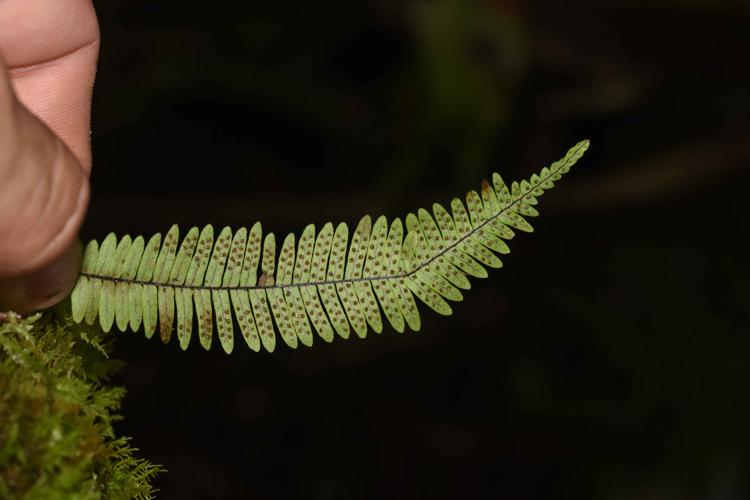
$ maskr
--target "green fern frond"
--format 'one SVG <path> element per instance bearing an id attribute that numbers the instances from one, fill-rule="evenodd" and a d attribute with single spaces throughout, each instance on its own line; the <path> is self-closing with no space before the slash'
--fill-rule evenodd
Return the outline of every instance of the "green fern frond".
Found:
<path id="1" fill-rule="evenodd" d="M 492 175 L 492 182 L 482 181 L 480 192 L 469 191 L 465 203 L 454 197 L 449 210 L 436 203 L 430 211 L 421 209 L 406 216 L 406 220 L 362 217 L 350 238 L 348 225 L 326 223 L 318 232 L 312 223 L 305 228 L 297 242 L 291 233 L 283 241 L 277 258 L 275 234 L 263 235 L 260 223 L 234 232 L 227 226 L 215 237 L 213 227 L 191 228 L 180 243 L 178 226 L 172 226 L 162 240 L 160 233 L 150 238 L 108 235 L 100 245 L 92 240 L 85 249 L 81 275 L 71 296 L 73 319 L 91 324 L 98 318 L 104 332 L 116 325 L 120 331 L 143 328 L 148 339 L 156 332 L 157 323 L 162 341 L 169 342 L 175 322 L 180 346 L 185 350 L 190 343 L 195 315 L 200 343 L 209 350 L 215 326 L 223 348 L 228 354 L 234 348 L 234 319 L 250 349 L 274 351 L 277 331 L 288 346 L 312 345 L 314 332 L 330 343 L 336 334 L 347 339 L 353 332 L 363 338 L 369 328 L 379 333 L 383 327 L 381 312 L 396 331 L 419 330 L 421 322 L 414 296 L 440 314 L 449 315 L 452 311 L 448 301 L 462 301 L 462 290 L 470 289 L 469 277 L 486 278 L 486 267 L 501 268 L 502 262 L 496 255 L 510 252 L 506 240 L 513 239 L 514 229 L 531 233 L 532 227 L 525 218 L 537 216 L 537 198 L 554 185 L 586 151 L 590 142 L 584 140 L 569 150 L 565 157 L 526 180 L 506 185 L 498 173 Z"/>

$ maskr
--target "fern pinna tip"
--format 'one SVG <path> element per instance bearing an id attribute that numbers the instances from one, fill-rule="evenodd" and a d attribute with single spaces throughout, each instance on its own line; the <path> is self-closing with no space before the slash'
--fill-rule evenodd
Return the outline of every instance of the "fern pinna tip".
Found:
<path id="1" fill-rule="evenodd" d="M 420 208 L 403 219 L 363 216 L 351 234 L 346 223 L 325 223 L 318 232 L 313 224 L 306 226 L 298 239 L 292 232 L 282 240 L 278 253 L 274 233 L 263 234 L 261 223 L 234 231 L 224 226 L 216 237 L 213 226 L 191 227 L 181 240 L 178 225 L 173 225 L 163 237 L 157 233 L 150 238 L 109 235 L 100 243 L 92 241 L 86 246 L 80 275 L 71 296 L 72 317 L 76 322 L 99 323 L 103 330 L 137 331 L 142 327 L 148 339 L 157 331 L 166 344 L 175 330 L 181 349 L 189 347 L 195 327 L 200 345 L 209 350 L 215 332 L 225 352 L 233 351 L 236 327 L 251 350 L 275 351 L 277 333 L 288 347 L 312 346 L 315 334 L 327 342 L 354 334 L 363 339 L 369 329 L 381 333 L 384 317 L 395 331 L 419 330 L 422 325 L 415 297 L 442 316 L 453 313 L 449 301 L 463 301 L 463 291 L 471 289 L 470 278 L 486 278 L 488 268 L 499 268 L 516 231 L 534 231 L 527 219 L 538 215 L 538 198 L 564 176 L 590 146 L 586 139 L 571 148 L 563 158 L 525 180 L 507 185 L 498 173 L 481 182 L 481 190 L 468 192 L 464 201 L 455 197 L 447 208 L 435 202 L 430 210 Z"/>

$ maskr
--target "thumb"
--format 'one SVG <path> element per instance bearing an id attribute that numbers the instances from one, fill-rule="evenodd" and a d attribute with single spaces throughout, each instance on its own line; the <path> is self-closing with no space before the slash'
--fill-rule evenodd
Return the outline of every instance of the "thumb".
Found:
<path id="1" fill-rule="evenodd" d="M 83 220 L 89 197 L 88 177 L 74 155 L 52 131 L 19 102 L 14 93 L 6 69 L 0 59 L 0 310 L 9 309 L 24 313 L 52 306 L 67 295 L 74 284 L 80 268 L 81 248 L 77 240 L 77 234 Z"/>

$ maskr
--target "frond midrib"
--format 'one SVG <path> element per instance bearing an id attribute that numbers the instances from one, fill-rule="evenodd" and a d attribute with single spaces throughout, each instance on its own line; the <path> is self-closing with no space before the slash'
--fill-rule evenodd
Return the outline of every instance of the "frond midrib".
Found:
<path id="1" fill-rule="evenodd" d="M 178 289 L 216 291 L 289 289 L 305 287 L 332 285 L 342 285 L 350 283 L 387 281 L 407 278 L 414 275 L 421 270 L 460 245 L 496 218 L 506 213 L 522 201 L 537 188 L 562 169 L 569 165 L 571 158 L 575 158 L 577 153 L 586 146 L 581 142 L 572 154 L 568 154 L 565 162 L 561 163 L 556 169 L 551 169 L 546 177 L 540 177 L 538 182 L 532 185 L 517 198 L 484 221 L 453 242 L 449 244 L 428 259 L 422 262 L 409 272 L 382 276 L 375 276 L 355 278 L 346 278 L 338 280 L 311 281 L 298 283 L 263 285 L 240 285 L 234 286 L 212 285 L 191 285 L 149 280 L 143 280 L 124 278 L 118 278 L 95 273 L 81 272 L 81 276 L 102 281 L 107 281 L 117 283 L 138 284 L 146 286 L 167 287 Z"/>

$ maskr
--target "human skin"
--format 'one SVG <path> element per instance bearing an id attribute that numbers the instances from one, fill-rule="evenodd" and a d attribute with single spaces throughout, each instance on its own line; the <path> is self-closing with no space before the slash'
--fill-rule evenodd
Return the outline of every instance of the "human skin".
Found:
<path id="1" fill-rule="evenodd" d="M 77 237 L 89 199 L 89 175 L 91 168 L 90 123 L 91 100 L 99 49 L 99 27 L 91 0 L 0 0 L 0 311 L 10 309 L 23 314 L 51 306 L 66 297 L 74 284 L 80 267 L 81 247 Z"/>

